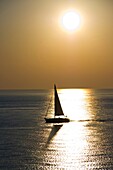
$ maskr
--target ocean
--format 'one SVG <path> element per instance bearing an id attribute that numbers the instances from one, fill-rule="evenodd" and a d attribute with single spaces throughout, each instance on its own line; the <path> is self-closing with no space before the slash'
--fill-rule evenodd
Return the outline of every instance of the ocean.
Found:
<path id="1" fill-rule="evenodd" d="M 59 96 L 64 113 L 72 120 L 68 123 L 55 124 L 49 123 L 45 123 L 44 119 L 46 114 L 50 117 L 54 115 L 53 90 L 1 90 L 0 93 L 0 170 L 82 170 L 112 170 L 113 168 L 113 89 L 58 89 Z"/>

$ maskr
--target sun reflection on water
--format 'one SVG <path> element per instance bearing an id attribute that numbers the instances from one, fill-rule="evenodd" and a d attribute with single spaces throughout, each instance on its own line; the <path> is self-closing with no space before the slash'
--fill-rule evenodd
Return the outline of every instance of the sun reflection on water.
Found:
<path id="1" fill-rule="evenodd" d="M 89 91 L 92 91 L 89 89 L 63 89 L 61 90 L 62 89 L 58 90 L 59 95 L 61 102 L 62 107 L 65 114 L 72 120 L 83 120 L 90 119 L 90 118 L 91 114 L 90 116 L 88 110 L 89 100 L 88 95 Z"/>
<path id="2" fill-rule="evenodd" d="M 50 131 L 46 145 L 46 154 L 44 154 L 44 158 L 45 166 L 47 165 L 49 168 L 56 169 L 88 169 L 93 166 L 94 160 L 90 159 L 89 155 L 92 155 L 92 150 L 89 149 L 91 149 L 93 145 L 92 144 L 93 139 L 95 136 L 91 138 L 92 133 L 90 133 L 95 131 L 91 129 L 93 128 L 89 128 L 90 123 L 91 122 L 87 120 L 92 120 L 92 114 L 94 117 L 94 109 L 92 105 L 93 99 L 93 94 L 91 89 L 58 89 L 58 93 L 64 113 L 72 120 L 68 123 L 58 124 L 57 125 L 53 124 Z M 95 140 L 98 140 L 97 136 Z M 93 152 L 95 152 L 94 148 L 93 148 Z"/>
<path id="3" fill-rule="evenodd" d="M 84 127 L 86 123 L 87 122 L 69 122 L 71 123 L 60 125 L 57 125 L 56 135 L 55 132 L 53 136 L 50 135 L 49 134 L 48 140 L 49 138 L 49 142 L 47 146 L 47 155 L 49 162 L 50 167 L 54 167 L 54 169 L 58 169 L 62 168 L 66 169 L 72 169 L 77 168 L 77 169 L 81 167 L 81 164 L 84 159 L 85 162 L 85 156 L 84 151 L 88 144 L 85 136 L 86 132 L 86 130 Z M 53 127 L 50 133 L 51 135 L 52 133 L 52 131 L 54 131 L 56 127 L 53 124 Z M 59 128 L 57 127 L 59 126 Z M 50 137 L 51 136 L 51 140 Z M 46 155 L 45 156 L 46 158 Z"/>

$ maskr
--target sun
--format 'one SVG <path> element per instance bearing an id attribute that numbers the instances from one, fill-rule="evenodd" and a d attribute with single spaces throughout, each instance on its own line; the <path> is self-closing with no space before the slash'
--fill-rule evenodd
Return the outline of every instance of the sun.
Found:
<path id="1" fill-rule="evenodd" d="M 63 21 L 61 21 L 64 28 L 69 31 L 74 31 L 78 28 L 79 28 L 81 20 L 80 17 L 80 15 L 74 11 L 70 11 L 68 12 L 67 12 L 63 15 L 62 20 Z"/>

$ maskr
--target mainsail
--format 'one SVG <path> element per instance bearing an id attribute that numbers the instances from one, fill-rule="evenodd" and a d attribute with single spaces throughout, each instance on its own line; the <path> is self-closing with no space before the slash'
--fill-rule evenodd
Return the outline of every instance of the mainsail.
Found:
<path id="1" fill-rule="evenodd" d="M 57 92 L 56 87 L 56 85 L 54 85 L 54 89 L 55 97 L 55 112 L 54 116 L 63 116 L 61 115 L 65 116 L 64 115 L 60 102 Z"/>

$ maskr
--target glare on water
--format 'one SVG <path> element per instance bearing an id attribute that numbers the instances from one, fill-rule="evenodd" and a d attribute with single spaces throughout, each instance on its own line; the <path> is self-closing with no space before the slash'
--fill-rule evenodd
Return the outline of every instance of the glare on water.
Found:
<path id="1" fill-rule="evenodd" d="M 51 166 L 55 166 L 61 168 L 65 167 L 64 166 L 64 164 L 66 168 L 73 167 L 75 167 L 75 158 L 79 160 L 82 160 L 80 159 L 79 159 L 80 153 L 81 155 L 83 151 L 85 146 L 87 145 L 87 140 L 86 140 L 84 135 L 83 134 L 85 133 L 83 125 L 76 122 L 77 123 L 72 123 L 60 125 L 53 125 L 52 129 L 49 135 L 47 143 L 47 147 L 48 151 L 46 156 L 48 156 L 49 162 Z M 86 99 L 86 94 L 85 90 L 58 90 L 58 92 L 62 107 L 65 114 L 72 120 L 79 120 L 84 119 L 89 116 L 88 115 L 86 107 L 87 102 Z M 78 160 L 78 164 L 76 161 L 76 168 L 80 162 Z M 53 160 L 56 162 L 51 162 Z M 52 153 L 52 158 L 51 156 Z"/>
<path id="2" fill-rule="evenodd" d="M 47 144 L 46 147 L 46 151 L 44 156 L 44 160 L 45 166 L 50 167 L 54 169 L 68 169 L 72 170 L 77 169 L 84 169 L 82 170 L 100 168 L 108 166 L 107 163 L 111 161 L 111 159 L 105 154 L 107 154 L 106 147 L 106 142 L 105 137 L 103 134 L 103 129 L 101 128 L 102 124 L 99 124 L 96 120 L 96 111 L 100 109 L 94 99 L 94 94 L 93 90 L 89 89 L 68 89 L 70 90 L 64 89 L 59 89 L 58 92 L 59 96 L 64 112 L 71 120 L 72 121 L 68 123 L 60 124 L 55 125 L 55 124 L 51 125 L 51 130 L 49 131 Z M 102 142 L 104 138 L 104 142 L 102 144 Z M 107 147 L 108 151 L 109 153 L 109 147 L 108 149 Z"/>
<path id="3" fill-rule="evenodd" d="M 83 154 L 85 149 L 87 145 L 87 141 L 85 137 L 85 133 L 86 133 L 84 129 L 83 125 L 76 123 L 77 124 L 70 123 L 70 126 L 68 123 L 68 125 L 66 124 L 61 127 L 60 127 L 59 131 L 57 131 L 52 137 L 51 135 L 51 139 L 49 142 L 47 149 L 47 153 L 48 159 L 50 166 L 54 166 L 54 169 L 56 166 L 56 170 L 58 168 L 68 168 L 66 169 L 73 168 L 79 168 L 80 164 L 84 158 L 85 155 Z M 56 126 L 61 126 L 59 125 L 53 125 L 52 130 L 54 129 L 55 131 Z M 80 159 L 80 157 L 82 154 L 82 159 Z M 53 161 L 54 159 L 54 163 Z"/>
<path id="4" fill-rule="evenodd" d="M 89 114 L 88 107 L 89 102 L 90 98 L 88 98 L 88 93 L 92 90 L 88 89 L 74 89 L 66 90 L 68 89 L 63 89 L 58 91 L 64 113 L 72 120 L 83 120 L 90 119 L 91 115 Z"/>

